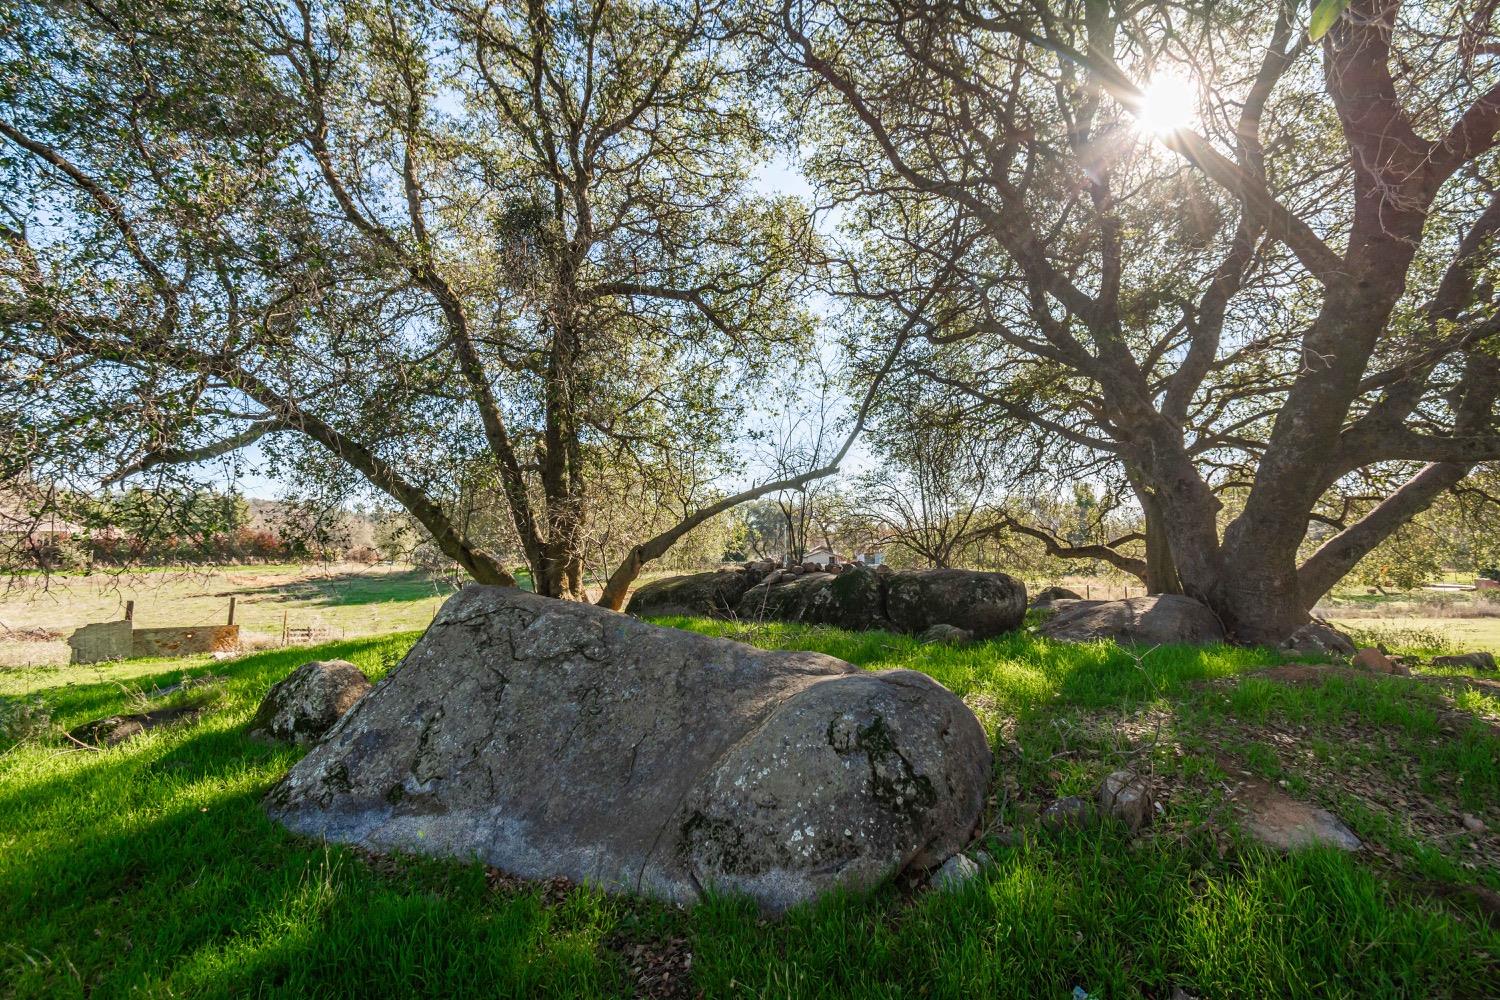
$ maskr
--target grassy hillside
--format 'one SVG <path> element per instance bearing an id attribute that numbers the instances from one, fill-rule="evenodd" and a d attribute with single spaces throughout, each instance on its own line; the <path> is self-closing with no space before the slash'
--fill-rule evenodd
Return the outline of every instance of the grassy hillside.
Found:
<path id="1" fill-rule="evenodd" d="M 79 750 L 46 733 L 0 754 L 0 996 L 542 996 L 883 997 L 1068 996 L 1076 986 L 1096 997 L 1237 996 L 1492 996 L 1500 994 L 1500 934 L 1476 899 L 1500 886 L 1495 828 L 1500 825 L 1500 690 L 1449 672 L 1414 679 L 1302 673 L 1262 650 L 1162 648 L 1137 656 L 1112 645 L 1064 646 L 1021 635 L 956 650 L 887 634 L 675 620 L 671 623 L 775 647 L 819 649 L 866 667 L 906 666 L 931 673 L 974 706 L 996 745 L 996 781 L 986 817 L 988 863 L 979 878 L 952 894 L 893 884 L 864 896 L 834 898 L 768 922 L 741 901 L 721 898 L 688 912 L 560 884 L 525 884 L 477 864 L 372 856 L 291 836 L 264 818 L 258 801 L 299 755 L 246 740 L 241 731 L 268 686 L 311 656 L 350 658 L 376 677 L 396 664 L 416 633 L 261 654 L 225 663 L 139 662 L 93 671 L 3 673 L 9 694 L 41 699 L 55 730 L 129 708 L 143 693 L 210 670 L 224 678 L 168 697 L 210 699 L 200 720 L 104 752 Z M 1252 774 L 1334 809 L 1369 845 L 1357 857 L 1322 849 L 1278 856 L 1242 837 L 1226 791 Z M 1152 772 L 1166 811 L 1142 837 L 1110 824 L 1056 834 L 1041 831 L 1035 816 L 1056 795 L 1088 792 L 1104 772 L 1126 765 Z M 1486 816 L 1492 832 L 1470 836 L 1457 822 L 1460 811 Z"/>
<path id="2" fill-rule="evenodd" d="M 318 629 L 328 638 L 354 637 L 425 628 L 453 588 L 409 567 L 368 566 L 352 564 L 266 565 L 182 568 L 18 578 L 0 592 L 0 666 L 59 665 L 69 662 L 65 636 L 83 624 L 122 618 L 126 601 L 135 601 L 135 620 L 140 627 L 224 623 L 231 595 L 237 599 L 236 618 L 248 643 L 279 643 L 283 621 L 294 627 Z M 56 633 L 52 639 L 42 639 L 45 632 Z"/>

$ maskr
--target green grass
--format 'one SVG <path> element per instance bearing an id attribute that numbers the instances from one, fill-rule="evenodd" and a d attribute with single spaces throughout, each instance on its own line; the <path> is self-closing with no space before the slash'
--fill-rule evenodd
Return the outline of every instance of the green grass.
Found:
<path id="1" fill-rule="evenodd" d="M 10 694 L 42 698 L 58 727 L 70 727 L 131 706 L 133 692 L 210 671 L 224 678 L 219 699 L 197 724 L 155 731 L 110 752 L 69 751 L 58 741 L 27 742 L 0 756 L 0 996 L 630 996 L 635 989 L 627 948 L 681 939 L 691 951 L 693 988 L 710 997 L 1067 997 L 1077 985 L 1096 997 L 1167 997 L 1177 985 L 1198 996 L 1493 996 L 1500 992 L 1500 935 L 1460 902 L 1436 902 L 1399 871 L 1341 854 L 1313 850 L 1284 857 L 1224 841 L 1199 820 L 1211 814 L 1216 767 L 1203 753 L 1160 745 L 1148 756 L 1153 765 L 1188 782 L 1157 835 L 1135 838 L 1110 825 L 989 842 L 993 863 L 957 893 L 915 892 L 891 884 L 864 896 L 835 896 L 767 922 L 742 900 L 719 897 L 691 911 L 602 895 L 495 883 L 481 866 L 404 857 L 376 859 L 291 836 L 265 818 L 258 803 L 300 753 L 248 741 L 242 731 L 265 689 L 307 658 L 347 657 L 377 677 L 395 665 L 415 632 L 210 663 L 201 659 L 0 675 Z M 901 666 L 930 672 L 976 707 L 997 746 L 995 817 L 1022 831 L 1048 796 L 1086 789 L 1130 747 L 1129 723 L 1156 712 L 1172 731 L 1234 723 L 1306 726 L 1362 721 L 1447 772 L 1461 777 L 1481 808 L 1496 812 L 1494 744 L 1446 738 L 1441 712 L 1488 710 L 1488 695 L 1456 708 L 1412 684 L 1385 680 L 1290 687 L 1237 676 L 1278 659 L 1264 650 L 1161 648 L 1136 656 L 1109 644 L 1070 647 L 1020 635 L 960 649 L 921 645 L 906 637 L 779 625 L 748 626 L 675 619 L 669 623 L 777 647 L 821 650 L 870 668 Z M 1431 862 L 1416 875 L 1495 883 L 1449 861 L 1445 847 L 1421 843 Z M 1254 755 L 1261 767 L 1281 773 L 1276 756 Z"/>

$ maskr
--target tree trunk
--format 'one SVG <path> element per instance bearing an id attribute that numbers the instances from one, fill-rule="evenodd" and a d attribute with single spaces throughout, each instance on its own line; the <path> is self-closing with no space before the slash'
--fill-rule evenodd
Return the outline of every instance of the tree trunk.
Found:
<path id="1" fill-rule="evenodd" d="M 1210 605 L 1220 617 L 1232 642 L 1243 645 L 1278 645 L 1310 619 L 1302 602 L 1294 559 L 1282 558 L 1271 552 L 1247 553 L 1242 550 L 1237 557 L 1226 561 L 1224 578 Z"/>
<path id="2" fill-rule="evenodd" d="M 1174 561 L 1169 537 L 1159 505 L 1153 497 L 1146 506 L 1146 571 L 1145 586 L 1148 594 L 1182 594 L 1183 589 Z"/>
<path id="3" fill-rule="evenodd" d="M 1183 587 L 1176 568 L 1165 511 L 1157 493 L 1145 485 L 1138 470 L 1129 469 L 1128 476 L 1144 515 L 1146 558 L 1144 581 L 1148 594 L 1182 594 Z"/>

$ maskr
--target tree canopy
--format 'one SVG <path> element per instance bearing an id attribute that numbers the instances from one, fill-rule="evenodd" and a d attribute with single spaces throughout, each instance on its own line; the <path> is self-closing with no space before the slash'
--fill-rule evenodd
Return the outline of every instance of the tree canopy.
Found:
<path id="1" fill-rule="evenodd" d="M 1495 151 L 1500 105 L 1492 5 L 1355 0 L 1312 42 L 1306 7 L 1295 4 L 927 3 L 784 1 L 761 28 L 768 45 L 804 71 L 793 98 L 805 101 L 813 173 L 839 203 L 856 207 L 848 221 L 881 269 L 865 274 L 867 300 L 914 328 L 905 367 L 987 408 L 994 426 L 1038 426 L 1080 458 L 1104 463 L 1128 479 L 1146 516 L 1148 560 L 1171 570 L 1157 580 L 1206 601 L 1241 641 L 1280 640 L 1328 588 L 1400 525 L 1483 462 L 1500 458 L 1493 243 L 1500 220 Z M 1385 483 L 1383 500 L 1352 520 L 1329 517 L 1344 494 Z M 1297 560 L 1312 521 L 1339 523 L 1316 552 Z"/>
<path id="2" fill-rule="evenodd" d="M 612 553 L 602 602 L 618 607 L 637 573 L 695 527 L 743 502 L 780 495 L 795 537 L 810 508 L 796 492 L 837 469 L 866 420 L 907 433 L 876 444 L 913 476 L 877 507 L 920 533 L 937 562 L 1001 527 L 1205 601 L 1239 641 L 1278 641 L 1339 578 L 1500 452 L 1495 235 L 1500 229 L 1500 75 L 1493 6 L 1484 0 L 1165 4 L 781 0 L 770 8 L 725 0 L 576 2 L 187 0 L 157 8 L 51 0 L 10 7 L 0 57 L 4 470 L 10 481 L 125 480 L 261 445 L 309 476 L 353 470 L 407 511 L 443 553 L 479 581 L 511 581 L 502 549 L 520 553 L 541 593 L 579 598 L 589 551 Z M 837 308 L 855 420 L 737 492 L 722 486 L 747 459 L 749 414 L 759 397 L 796 394 L 785 373 L 830 341 L 814 333 L 826 309 Z M 1072 541 L 1033 518 L 1077 484 L 1130 498 L 1144 530 Z M 757 192 L 755 174 L 774 151 L 797 151 L 823 210 Z M 1037 499 L 996 511 L 985 498 L 1008 490 Z"/>
<path id="3" fill-rule="evenodd" d="M 242 449 L 274 435 L 283 453 L 313 448 L 397 501 L 476 580 L 509 583 L 511 572 L 454 517 L 465 488 L 503 495 L 516 542 L 541 593 L 579 596 L 590 513 L 625 476 L 638 503 L 676 513 L 661 533 L 637 539 L 621 584 L 684 532 L 729 504 L 713 484 L 735 462 L 734 443 L 757 386 L 807 344 L 811 323 L 802 301 L 812 233 L 799 203 L 755 194 L 748 182 L 770 144 L 718 3 L 532 3 L 523 9 L 468 2 L 236 2 L 167 5 L 22 3 L 7 26 L 0 135 L 6 143 L 4 360 L 7 474 L 118 479 Z"/>

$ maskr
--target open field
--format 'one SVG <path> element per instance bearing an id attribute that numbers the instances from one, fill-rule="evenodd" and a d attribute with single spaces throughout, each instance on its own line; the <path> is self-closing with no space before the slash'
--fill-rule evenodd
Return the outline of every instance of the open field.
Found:
<path id="1" fill-rule="evenodd" d="M 279 643 L 284 619 L 291 627 L 314 627 L 331 638 L 376 635 L 425 627 L 452 589 L 413 568 L 351 564 L 312 564 L 193 568 L 19 578 L 0 594 L 0 667 L 67 663 L 70 654 L 64 638 L 80 625 L 122 618 L 127 600 L 135 601 L 135 620 L 141 627 L 214 624 L 226 621 L 229 596 L 237 597 L 236 618 L 249 645 Z M 38 630 L 60 634 L 58 638 L 42 641 L 18 639 L 18 633 L 36 635 Z"/>
<path id="2" fill-rule="evenodd" d="M 993 860 L 962 890 L 944 895 L 904 884 L 822 902 L 771 922 L 733 898 L 686 911 L 556 883 L 524 884 L 480 865 L 368 855 L 291 836 L 264 818 L 258 802 L 301 752 L 248 741 L 242 730 L 266 688 L 308 657 L 345 657 L 380 677 L 415 639 L 414 633 L 262 653 L 218 664 L 199 660 L 4 672 L 8 693 L 42 698 L 54 727 L 69 727 L 123 709 L 148 690 L 209 670 L 224 678 L 197 723 L 155 731 L 112 751 L 76 751 L 44 732 L 0 757 L 0 996 L 401 996 L 406 995 L 752 997 L 1067 996 L 1078 986 L 1094 997 L 1241 996 L 1494 996 L 1500 993 L 1500 931 L 1482 896 L 1500 886 L 1500 686 L 1446 671 L 1409 678 L 1264 672 L 1281 658 L 1263 650 L 1161 647 L 1137 658 L 1113 644 L 1062 646 L 1022 634 L 960 649 L 920 645 L 909 637 L 782 625 L 740 625 L 675 618 L 669 623 L 773 647 L 818 649 L 870 668 L 905 666 L 928 672 L 965 698 L 986 725 L 998 757 L 984 845 Z M 1367 844 L 1357 856 L 1324 849 L 1274 855 L 1244 839 L 1229 794 L 1251 774 L 1336 811 Z M 1110 825 L 1052 834 L 1037 826 L 1037 812 L 1056 795 L 1085 792 L 1124 761 L 1151 774 L 1166 811 L 1143 837 Z M 1459 812 L 1483 816 L 1490 831 L 1466 833 Z"/>
<path id="3" fill-rule="evenodd" d="M 24 576 L 0 591 L 0 666 L 61 665 L 69 659 L 65 636 L 82 624 L 119 618 L 128 599 L 136 602 L 136 621 L 143 626 L 209 624 L 225 620 L 230 595 L 237 597 L 237 618 L 250 648 L 278 644 L 284 619 L 292 627 L 312 627 L 328 638 L 348 638 L 424 628 L 453 589 L 440 581 L 409 567 L 349 563 L 149 569 L 116 574 Z M 1500 602 L 1462 593 L 1424 591 L 1369 595 L 1362 589 L 1337 590 L 1317 612 L 1373 641 L 1409 641 L 1415 632 L 1428 636 L 1423 648 L 1435 648 L 1433 639 L 1452 649 L 1486 649 L 1500 654 Z M 1057 581 L 1029 581 L 1032 591 L 1056 583 L 1097 599 L 1116 599 L 1142 590 L 1116 580 L 1070 576 Z M 673 572 L 653 569 L 641 575 L 637 587 Z"/>

